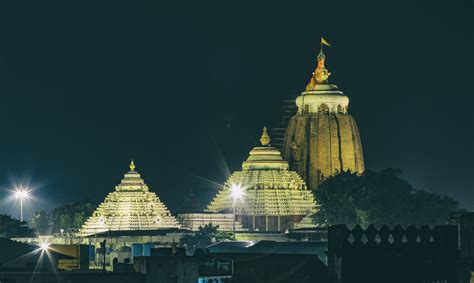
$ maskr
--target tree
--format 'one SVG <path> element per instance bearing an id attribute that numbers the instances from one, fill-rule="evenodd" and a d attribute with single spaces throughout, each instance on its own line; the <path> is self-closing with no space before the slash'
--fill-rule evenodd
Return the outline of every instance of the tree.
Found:
<path id="1" fill-rule="evenodd" d="M 45 235 L 50 234 L 51 230 L 52 223 L 51 222 L 51 215 L 47 212 L 44 210 L 39 210 L 33 215 L 32 224 L 34 230 L 40 235 Z"/>
<path id="2" fill-rule="evenodd" d="M 32 229 L 28 227 L 27 222 L 23 221 L 22 223 L 20 220 L 14 219 L 9 215 L 6 215 L 0 214 L 0 237 L 10 238 L 21 237 L 33 237 L 34 235 L 33 231 Z"/>
<path id="3" fill-rule="evenodd" d="M 197 232 L 193 235 L 187 235 L 180 239 L 180 244 L 186 247 L 187 253 L 192 254 L 194 253 L 195 249 L 200 248 L 204 248 L 216 242 L 224 241 L 233 239 L 233 234 L 230 232 L 218 231 L 219 226 L 210 223 L 199 227 Z"/>
<path id="4" fill-rule="evenodd" d="M 97 205 L 90 201 L 82 201 L 80 202 L 64 205 L 53 210 L 52 215 L 52 230 L 55 232 L 60 232 L 61 229 L 76 228 L 80 228 L 87 219 L 87 218 L 91 216 L 95 209 Z"/>
<path id="5" fill-rule="evenodd" d="M 315 197 L 320 207 L 314 218 L 316 223 L 325 225 L 342 224 L 352 225 L 359 224 L 366 227 L 370 224 L 380 226 L 385 224 L 391 226 L 398 225 L 428 225 L 445 224 L 450 213 L 459 209 L 459 202 L 449 197 L 414 189 L 407 181 L 400 178 L 401 171 L 397 169 L 385 169 L 380 172 L 368 171 L 361 175 L 349 172 L 341 172 L 325 180 L 315 191 Z"/>

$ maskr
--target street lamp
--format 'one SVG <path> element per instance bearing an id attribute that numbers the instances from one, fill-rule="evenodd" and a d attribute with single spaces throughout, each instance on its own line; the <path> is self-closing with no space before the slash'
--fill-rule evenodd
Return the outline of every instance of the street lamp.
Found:
<path id="1" fill-rule="evenodd" d="M 244 194 L 243 190 L 240 184 L 233 184 L 230 189 L 231 191 L 231 195 L 230 195 L 233 201 L 233 232 L 234 240 L 236 240 L 236 204 L 237 200 L 242 199 L 242 198 Z"/>
<path id="2" fill-rule="evenodd" d="M 19 188 L 15 189 L 14 194 L 15 198 L 19 200 L 20 202 L 20 219 L 22 223 L 23 221 L 23 201 L 29 198 L 30 196 L 30 191 L 22 187 Z"/>
<path id="3" fill-rule="evenodd" d="M 45 252 L 43 251 L 48 251 L 48 250 L 50 247 L 50 243 L 46 241 L 44 241 L 40 243 L 39 246 L 41 250 L 41 251 Z"/>

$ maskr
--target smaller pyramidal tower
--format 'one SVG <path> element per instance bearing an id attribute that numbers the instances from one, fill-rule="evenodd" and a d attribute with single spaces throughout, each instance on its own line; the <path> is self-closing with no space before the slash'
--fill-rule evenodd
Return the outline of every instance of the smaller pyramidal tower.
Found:
<path id="1" fill-rule="evenodd" d="M 148 187 L 144 182 L 139 173 L 135 171 L 135 165 L 132 159 L 130 166 L 130 170 L 124 176 L 120 184 L 115 187 L 115 191 L 108 194 L 104 201 L 100 204 L 91 217 L 89 217 L 80 230 L 79 235 L 84 236 L 109 231 L 140 230 L 153 230 L 171 228 L 180 228 L 178 222 L 170 213 L 167 207 L 163 204 L 155 193 L 149 191 Z"/>
<path id="2" fill-rule="evenodd" d="M 294 228 L 295 223 L 300 222 L 303 217 L 316 210 L 316 204 L 312 192 L 308 190 L 304 181 L 296 172 L 290 171 L 288 163 L 283 159 L 279 150 L 270 145 L 270 139 L 265 126 L 260 140 L 261 146 L 254 147 L 250 152 L 247 160 L 243 162 L 241 171 L 237 171 L 232 174 L 207 208 L 207 212 L 222 213 L 232 213 L 235 206 L 236 220 L 242 223 L 243 227 L 255 231 L 283 231 Z M 236 186 L 242 189 L 242 195 L 240 200 L 234 199 L 235 190 Z"/>
<path id="3" fill-rule="evenodd" d="M 322 37 L 321 42 L 321 50 L 317 58 L 317 66 L 311 78 L 304 91 L 296 99 L 297 113 L 289 119 L 282 148 L 284 158 L 289 162 L 291 170 L 298 172 L 311 190 L 315 190 L 323 180 L 339 171 L 349 171 L 359 173 L 364 172 L 364 161 L 361 141 L 358 128 L 355 119 L 348 113 L 349 99 L 337 86 L 328 82 L 331 73 L 325 67 L 326 56 L 323 52 L 323 44 L 329 45 Z"/>

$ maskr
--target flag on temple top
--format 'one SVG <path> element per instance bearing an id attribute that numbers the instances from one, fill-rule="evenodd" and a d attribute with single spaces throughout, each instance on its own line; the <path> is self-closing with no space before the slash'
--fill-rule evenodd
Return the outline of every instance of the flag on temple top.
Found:
<path id="1" fill-rule="evenodd" d="M 331 47 L 330 43 L 326 41 L 322 36 L 321 39 L 321 44 L 324 45 Z"/>

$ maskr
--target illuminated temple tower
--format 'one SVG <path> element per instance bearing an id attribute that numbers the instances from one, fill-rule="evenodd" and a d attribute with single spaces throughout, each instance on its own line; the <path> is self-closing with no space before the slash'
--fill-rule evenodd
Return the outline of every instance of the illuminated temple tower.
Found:
<path id="1" fill-rule="evenodd" d="M 80 230 L 79 235 L 84 236 L 107 231 L 140 230 L 152 230 L 168 228 L 178 228 L 180 227 L 176 219 L 170 213 L 166 206 L 160 200 L 155 193 L 149 191 L 148 187 L 135 169 L 133 160 L 130 165 L 130 171 L 125 174 L 120 184 L 115 187 L 115 191 L 108 194 L 104 201 L 100 204 L 91 217 L 89 217 Z"/>
<path id="2" fill-rule="evenodd" d="M 242 165 L 242 171 L 237 171 L 232 174 L 207 208 L 208 212 L 232 212 L 234 203 L 231 196 L 232 186 L 242 186 L 244 193 L 243 199 L 235 202 L 237 220 L 247 229 L 263 231 L 283 231 L 288 228 L 292 228 L 306 215 L 315 210 L 315 202 L 312 192 L 308 190 L 304 181 L 296 172 L 290 171 L 288 163 L 284 161 L 279 150 L 269 145 L 270 139 L 265 128 L 260 140 L 262 145 L 252 149 L 248 158 Z"/>
<path id="3" fill-rule="evenodd" d="M 318 56 L 318 65 L 304 91 L 296 98 L 297 112 L 289 121 L 286 131 L 282 150 L 284 158 L 289 162 L 291 169 L 297 171 L 306 182 L 309 188 L 314 190 L 325 178 L 339 171 L 346 170 L 360 173 L 364 172 L 364 163 L 361 140 L 355 119 L 348 114 L 349 98 L 335 85 L 328 83 L 329 73 L 325 66 L 325 55 L 322 50 Z"/>

